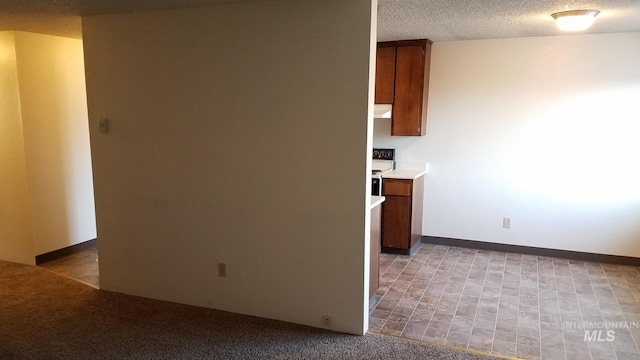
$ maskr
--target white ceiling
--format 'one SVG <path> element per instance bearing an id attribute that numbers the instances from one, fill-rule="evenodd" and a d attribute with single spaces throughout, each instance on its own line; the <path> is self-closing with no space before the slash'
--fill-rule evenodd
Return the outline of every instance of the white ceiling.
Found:
<path id="1" fill-rule="evenodd" d="M 583 9 L 592 9 L 601 11 L 594 24 L 586 33 L 603 33 L 640 31 L 640 0 L 594 0 L 588 1 L 566 0 L 379 0 L 378 23 L 378 41 L 425 37 L 435 41 L 463 40 L 558 35 L 565 34 L 558 30 L 550 14 L 560 11 Z"/>
<path id="2" fill-rule="evenodd" d="M 555 26 L 550 14 L 559 11 L 575 9 L 595 9 L 601 11 L 589 33 L 600 33 L 640 31 L 640 0 L 594 0 L 588 1 L 566 0 L 379 0 L 378 23 L 378 41 L 424 38 L 440 41 L 556 35 L 562 34 Z M 191 7 L 234 2 L 246 2 L 252 0 L 0 0 L 0 30 L 17 30 L 81 38 L 80 15 L 128 12 L 152 9 Z"/>

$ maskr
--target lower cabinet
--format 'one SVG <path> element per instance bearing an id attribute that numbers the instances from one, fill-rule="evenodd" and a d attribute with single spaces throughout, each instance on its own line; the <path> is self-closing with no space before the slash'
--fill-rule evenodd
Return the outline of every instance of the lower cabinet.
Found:
<path id="1" fill-rule="evenodd" d="M 382 194 L 386 199 L 382 206 L 382 252 L 402 254 L 409 255 L 414 250 L 422 235 L 422 225 L 424 182 L 424 176 L 414 179 L 393 179 L 387 178 L 383 179 Z"/>
<path id="2" fill-rule="evenodd" d="M 372 298 L 379 287 L 379 265 L 381 230 L 381 210 L 382 206 L 376 206 L 371 211 L 371 225 L 370 248 L 370 275 L 369 298 Z"/>

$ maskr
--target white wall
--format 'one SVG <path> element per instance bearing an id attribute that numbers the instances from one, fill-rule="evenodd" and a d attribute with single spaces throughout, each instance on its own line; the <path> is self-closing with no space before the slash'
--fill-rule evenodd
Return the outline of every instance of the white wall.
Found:
<path id="1" fill-rule="evenodd" d="M 83 29 L 100 258 L 101 288 L 108 290 L 318 326 L 324 314 L 334 317 L 332 329 L 359 334 L 367 330 L 366 248 L 368 220 L 367 170 L 370 103 L 370 59 L 374 49 L 372 13 L 377 7 L 368 0 L 303 1 L 281 0 L 189 9 L 84 17 Z M 102 116 L 109 118 L 111 133 L 98 134 L 96 120 Z M 217 262 L 227 263 L 227 278 L 217 278 Z"/>
<path id="2" fill-rule="evenodd" d="M 0 37 L 0 91 L 2 101 L 0 105 L 0 219 L 0 259 L 34 265 L 36 255 L 64 248 L 96 237 L 90 153 L 84 80 L 82 44 L 81 40 L 19 32 L 1 32 Z"/>
<path id="3" fill-rule="evenodd" d="M 30 264 L 35 264 L 34 248 L 32 234 L 26 178 L 26 168 L 17 71 L 16 64 L 15 41 L 14 32 L 10 31 L 0 32 L 0 259 L 8 261 Z"/>
<path id="4" fill-rule="evenodd" d="M 388 121 L 376 121 L 373 145 L 396 147 L 399 160 L 426 160 L 430 164 L 425 193 L 424 235 L 607 254 L 640 257 L 640 168 L 637 163 L 640 152 L 640 66 L 640 33 L 624 33 L 436 43 L 433 47 L 427 136 L 422 138 L 390 138 Z M 512 228 L 508 230 L 502 228 L 502 217 L 512 217 Z"/>
<path id="5" fill-rule="evenodd" d="M 22 32 L 16 32 L 16 50 L 26 158 L 35 251 L 38 255 L 73 245 L 96 238 L 96 231 L 86 98 L 82 40 Z"/>

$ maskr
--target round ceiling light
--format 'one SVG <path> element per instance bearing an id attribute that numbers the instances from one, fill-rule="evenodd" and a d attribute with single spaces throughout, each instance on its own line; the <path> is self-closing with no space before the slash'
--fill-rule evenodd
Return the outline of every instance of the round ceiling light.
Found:
<path id="1" fill-rule="evenodd" d="M 584 30 L 588 28 L 593 24 L 595 17 L 599 14 L 599 10 L 573 10 L 569 11 L 558 12 L 550 15 L 556 20 L 557 25 L 561 30 L 568 31 L 580 31 Z"/>

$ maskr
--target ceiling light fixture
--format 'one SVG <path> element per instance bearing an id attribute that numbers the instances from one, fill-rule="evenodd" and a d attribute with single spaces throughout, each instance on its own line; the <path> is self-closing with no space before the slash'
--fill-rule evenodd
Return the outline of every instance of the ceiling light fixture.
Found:
<path id="1" fill-rule="evenodd" d="M 557 25 L 561 30 L 568 31 L 580 31 L 584 30 L 588 28 L 593 24 L 595 17 L 599 14 L 599 10 L 572 10 L 570 11 L 564 11 L 555 13 L 550 15 L 556 20 Z"/>

